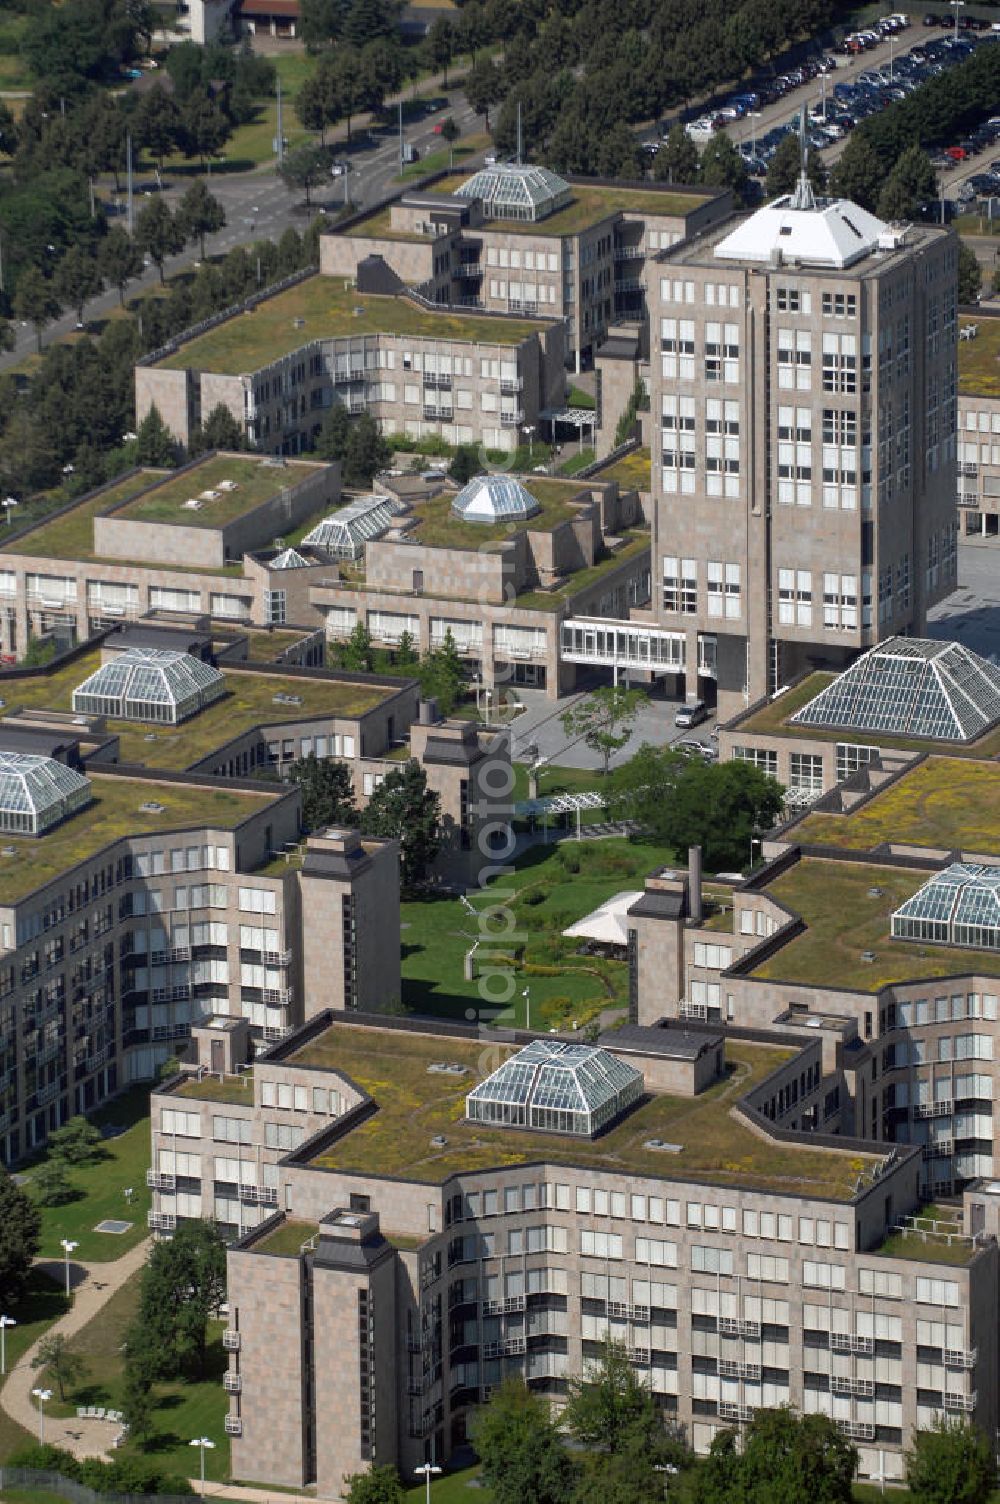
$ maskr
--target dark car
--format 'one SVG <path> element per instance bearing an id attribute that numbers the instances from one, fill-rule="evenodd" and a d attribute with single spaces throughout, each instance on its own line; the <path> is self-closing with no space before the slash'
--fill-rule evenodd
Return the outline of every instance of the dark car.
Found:
<path id="1" fill-rule="evenodd" d="M 929 28 L 938 26 L 943 24 L 936 14 L 930 13 L 926 13 L 923 18 L 923 26 Z"/>

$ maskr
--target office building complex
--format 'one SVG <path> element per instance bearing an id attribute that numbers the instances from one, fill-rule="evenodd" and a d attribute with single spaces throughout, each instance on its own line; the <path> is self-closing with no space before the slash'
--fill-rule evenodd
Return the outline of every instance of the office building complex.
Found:
<path id="1" fill-rule="evenodd" d="M 959 381 L 958 409 L 957 496 L 962 538 L 972 540 L 994 540 L 1000 537 L 1000 388 L 996 379 L 997 358 L 1000 347 L 1000 316 L 986 310 L 973 316 L 960 319 L 958 367 Z"/>
<path id="2" fill-rule="evenodd" d="M 675 662 L 689 695 L 716 698 L 724 715 L 757 700 L 813 663 L 846 664 L 857 651 L 898 633 L 921 633 L 928 608 L 955 587 L 956 571 L 954 480 L 956 429 L 956 242 L 948 233 L 925 227 L 896 230 L 845 201 L 816 201 L 804 178 L 795 194 L 661 253 L 650 272 L 654 612 L 654 621 L 675 633 Z"/>

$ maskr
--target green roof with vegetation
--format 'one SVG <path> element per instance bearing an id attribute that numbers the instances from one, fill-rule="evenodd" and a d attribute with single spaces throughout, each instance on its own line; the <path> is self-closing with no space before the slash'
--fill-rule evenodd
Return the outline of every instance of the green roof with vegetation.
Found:
<path id="1" fill-rule="evenodd" d="M 325 466 L 292 459 L 279 466 L 255 456 L 213 455 L 192 467 L 164 478 L 151 490 L 137 496 L 116 512 L 116 519 L 134 522 L 166 523 L 205 529 L 221 528 L 321 471 Z M 184 504 L 191 499 L 202 500 L 199 509 L 187 509 Z M 220 483 L 234 482 L 236 489 L 219 491 Z M 217 491 L 214 499 L 202 499 L 202 492 Z"/>
<path id="2" fill-rule="evenodd" d="M 171 1091 L 172 1096 L 226 1104 L 252 1106 L 254 1099 L 252 1072 L 248 1071 L 236 1076 L 209 1074 L 199 1076 L 193 1074 Z"/>
<path id="3" fill-rule="evenodd" d="M 227 693 L 181 724 L 148 726 L 132 721 L 106 719 L 107 732 L 119 736 L 121 761 L 180 771 L 204 759 L 215 749 L 259 725 L 323 718 L 353 719 L 369 711 L 398 691 L 393 687 L 368 683 L 361 679 L 345 682 L 228 668 L 224 670 Z M 48 675 L 40 673 L 29 678 L 6 678 L 0 673 L 0 690 L 7 714 L 16 709 L 69 711 L 72 707 L 72 692 L 99 666 L 101 655 L 97 650 L 83 654 Z M 275 703 L 275 695 L 298 696 L 301 704 Z"/>
<path id="4" fill-rule="evenodd" d="M 484 543 L 508 541 L 515 533 L 550 531 L 579 515 L 580 504 L 591 501 L 590 493 L 577 482 L 533 477 L 516 477 L 541 505 L 541 510 L 529 518 L 508 520 L 494 525 L 469 521 L 457 516 L 451 509 L 454 492 L 448 492 L 411 504 L 399 520 L 402 524 L 413 518 L 415 523 L 408 528 L 408 536 L 427 546 L 433 547 L 481 550 Z"/>
<path id="5" fill-rule="evenodd" d="M 1000 955 L 986 950 L 964 950 L 948 946 L 891 938 L 890 915 L 926 881 L 927 872 L 860 862 L 845 862 L 834 859 L 804 858 L 769 883 L 764 891 L 804 921 L 805 931 L 789 939 L 751 972 L 755 978 L 799 985 L 873 993 L 892 983 L 976 973 L 1000 976 Z"/>
<path id="6" fill-rule="evenodd" d="M 551 590 L 528 590 L 518 595 L 512 603 L 516 608 L 527 610 L 556 611 L 582 593 L 598 584 L 624 564 L 638 560 L 644 553 L 648 555 L 651 547 L 651 538 L 648 529 L 633 529 L 620 534 L 616 540 L 618 546 L 610 550 L 593 565 L 565 576 L 561 584 Z"/>
<path id="7" fill-rule="evenodd" d="M 1000 317 L 983 314 L 959 319 L 961 327 L 976 325 L 978 329 L 975 339 L 960 339 L 958 349 L 958 375 L 959 391 L 964 394 L 979 394 L 1000 397 Z"/>
<path id="8" fill-rule="evenodd" d="M 279 656 L 313 633 L 313 628 L 289 629 L 274 628 L 270 630 L 251 630 L 246 633 L 248 645 L 248 660 L 256 662 L 272 662 L 278 660 Z"/>
<path id="9" fill-rule="evenodd" d="M 941 744 L 931 739 L 897 736 L 851 728 L 834 728 L 791 724 L 791 717 L 822 692 L 837 676 L 830 671 L 814 671 L 787 690 L 731 723 L 731 733 L 738 745 L 740 736 L 745 733 L 773 735 L 804 740 L 878 746 L 890 750 L 926 752 Z M 994 728 L 976 742 L 955 746 L 948 744 L 948 755 L 958 757 L 991 757 L 1000 754 L 1000 726 Z"/>
<path id="10" fill-rule="evenodd" d="M 737 1099 L 791 1057 L 792 1051 L 741 1044 L 728 1046 L 730 1076 L 695 1099 L 660 1095 L 646 1097 L 618 1123 L 593 1140 L 516 1129 L 492 1128 L 465 1120 L 465 1097 L 478 1081 L 511 1053 L 511 1047 L 410 1033 L 336 1024 L 289 1056 L 289 1063 L 340 1070 L 374 1099 L 379 1111 L 317 1155 L 315 1165 L 341 1171 L 438 1183 L 454 1173 L 536 1162 L 593 1166 L 616 1173 L 691 1176 L 716 1184 L 750 1186 L 847 1200 L 867 1161 L 866 1156 L 813 1151 L 762 1138 L 729 1114 Z M 468 1073 L 457 1079 L 428 1071 L 429 1064 L 441 1061 L 463 1064 Z M 652 1138 L 682 1145 L 676 1154 L 645 1147 Z M 431 1141 L 441 1134 L 447 1142 L 439 1148 Z"/>
<path id="11" fill-rule="evenodd" d="M 623 492 L 633 488 L 647 493 L 651 488 L 651 453 L 649 447 L 640 447 L 619 458 L 610 465 L 597 471 L 592 478 L 603 482 L 616 481 Z"/>
<path id="12" fill-rule="evenodd" d="M 91 560 L 96 557 L 93 551 L 93 520 L 96 515 L 129 498 L 170 472 L 144 469 L 102 489 L 94 496 L 57 516 L 42 521 L 22 537 L 3 542 L 0 548 L 5 553 L 53 558 Z"/>
<path id="13" fill-rule="evenodd" d="M 580 232 L 619 212 L 665 216 L 684 216 L 705 203 L 705 194 L 678 193 L 668 188 L 659 191 L 652 187 L 635 187 L 625 184 L 570 183 L 572 198 L 564 207 L 538 221 L 525 221 L 501 219 L 488 221 L 484 228 L 501 230 L 505 233 L 538 236 L 569 236 Z M 468 173 L 450 174 L 424 190 L 439 194 L 451 195 L 468 180 Z"/>
<path id="14" fill-rule="evenodd" d="M 317 274 L 257 305 L 252 312 L 237 315 L 183 344 L 156 364 L 163 369 L 194 369 L 232 376 L 254 372 L 318 339 L 368 335 L 377 333 L 512 346 L 548 325 L 542 321 L 427 309 L 401 296 L 361 294 L 343 280 Z"/>
<path id="15" fill-rule="evenodd" d="M 5 832 L 0 839 L 0 903 L 14 903 L 41 886 L 66 873 L 77 864 L 92 857 L 118 838 L 189 827 L 233 828 L 261 810 L 284 791 L 277 787 L 274 795 L 157 782 L 153 773 L 148 778 L 104 777 L 91 771 L 93 802 L 41 837 L 11 835 Z M 151 802 L 163 806 L 162 812 L 143 811 L 142 805 Z"/>
<path id="16" fill-rule="evenodd" d="M 794 839 L 810 844 L 867 851 L 885 842 L 988 854 L 1000 854 L 1000 764 L 934 755 L 919 762 L 871 798 L 845 814 L 812 812 L 794 828 Z"/>
<path id="17" fill-rule="evenodd" d="M 253 1243 L 253 1252 L 263 1254 L 289 1256 L 299 1254 L 303 1245 L 318 1234 L 318 1223 L 285 1217 L 281 1222 Z"/>

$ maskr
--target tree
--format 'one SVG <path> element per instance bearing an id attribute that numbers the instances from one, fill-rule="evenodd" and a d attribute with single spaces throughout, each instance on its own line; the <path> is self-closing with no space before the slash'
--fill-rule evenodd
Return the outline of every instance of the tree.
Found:
<path id="1" fill-rule="evenodd" d="M 938 190 L 936 175 L 927 154 L 917 145 L 903 152 L 883 185 L 878 202 L 878 214 L 889 221 L 911 219 L 928 203 L 936 199 Z"/>
<path id="2" fill-rule="evenodd" d="M 471 1425 L 473 1443 L 482 1463 L 482 1477 L 495 1504 L 569 1504 L 575 1495 L 576 1469 L 544 1400 L 533 1394 L 521 1380 L 510 1378 L 495 1390 L 488 1404 L 480 1408 L 473 1417 Z"/>
<path id="3" fill-rule="evenodd" d="M 345 643 L 339 646 L 336 653 L 338 666 L 355 672 L 372 672 L 373 652 L 370 635 L 364 621 L 359 619 Z"/>
<path id="4" fill-rule="evenodd" d="M 151 153 L 158 168 L 162 170 L 164 158 L 176 148 L 180 141 L 182 132 L 180 111 L 174 97 L 162 83 L 157 82 L 142 97 L 133 118 L 133 129 L 139 143 Z"/>
<path id="5" fill-rule="evenodd" d="M 67 1175 L 65 1165 L 59 1158 L 51 1158 L 39 1164 L 30 1181 L 38 1205 L 47 1207 L 61 1205 L 75 1199 L 76 1193 Z"/>
<path id="6" fill-rule="evenodd" d="M 39 1369 L 56 1384 L 60 1401 L 64 1402 L 66 1398 L 66 1388 L 78 1382 L 87 1371 L 87 1364 L 70 1346 L 63 1333 L 52 1333 L 41 1339 L 31 1365 L 33 1369 Z"/>
<path id="7" fill-rule="evenodd" d="M 590 750 L 600 755 L 602 760 L 602 772 L 607 775 L 612 754 L 622 749 L 628 742 L 635 718 L 647 698 L 645 692 L 638 689 L 630 690 L 620 686 L 602 686 L 575 704 L 560 717 L 566 735 L 574 740 L 582 739 Z"/>
<path id="8" fill-rule="evenodd" d="M 490 57 L 482 56 L 476 60 L 466 77 L 464 88 L 468 102 L 474 113 L 484 117 L 487 130 L 489 129 L 489 112 L 492 106 L 500 102 L 503 97 L 504 89 L 502 77 L 496 64 Z"/>
<path id="9" fill-rule="evenodd" d="M 135 453 L 135 463 L 140 466 L 159 468 L 172 468 L 176 462 L 177 445 L 173 435 L 164 422 L 154 403 L 138 426 Z"/>
<path id="10" fill-rule="evenodd" d="M 443 85 L 447 88 L 447 72 L 455 52 L 455 36 L 454 29 L 447 17 L 439 16 L 432 24 L 427 33 L 425 43 L 427 54 L 434 67 L 441 70 Z"/>
<path id="11" fill-rule="evenodd" d="M 834 196 L 848 199 L 871 211 L 875 209 L 885 176 L 879 157 L 866 137 L 860 132 L 855 132 L 850 137 L 831 174 L 830 189 Z"/>
<path id="12" fill-rule="evenodd" d="M 454 168 L 454 143 L 459 137 L 461 132 L 453 117 L 449 116 L 441 123 L 440 134 L 449 145 L 450 161 L 450 168 Z"/>
<path id="13" fill-rule="evenodd" d="M 464 668 L 452 632 L 447 628 L 441 646 L 426 653 L 419 664 L 418 673 L 422 693 L 425 698 L 435 698 L 443 715 L 450 714 L 458 699 L 464 679 Z"/>
<path id="14" fill-rule="evenodd" d="M 217 99 L 212 96 L 207 88 L 197 88 L 181 108 L 181 139 L 185 157 L 199 157 L 203 167 L 209 157 L 216 156 L 231 135 L 231 124 Z"/>
<path id="15" fill-rule="evenodd" d="M 697 1475 L 696 1504 L 832 1504 L 851 1504 L 853 1479 L 859 1457 L 856 1450 L 830 1418 L 815 1413 L 800 1417 L 787 1408 L 759 1410 L 744 1432 L 742 1452 L 737 1449 L 734 1431 L 718 1432 L 711 1446 L 709 1456 Z"/>
<path id="16" fill-rule="evenodd" d="M 478 446 L 470 443 L 464 443 L 457 446 L 448 470 L 448 475 L 462 487 L 475 476 L 481 473 L 482 469 Z"/>
<path id="17" fill-rule="evenodd" d="M 76 1165 L 92 1163 L 105 1158 L 100 1131 L 82 1115 L 77 1115 L 68 1120 L 65 1124 L 51 1133 L 48 1141 L 50 1153 L 67 1165 Z"/>
<path id="18" fill-rule="evenodd" d="M 139 1364 L 126 1362 L 122 1396 L 122 1413 L 124 1422 L 129 1427 L 130 1438 L 141 1442 L 151 1435 L 153 1428 L 153 1415 L 152 1378 Z"/>
<path id="19" fill-rule="evenodd" d="M 295 103 L 296 113 L 304 128 L 320 133 L 321 144 L 325 142 L 325 131 L 328 126 L 336 123 L 342 114 L 337 72 L 330 59 L 322 58 L 316 70 L 303 81 Z"/>
<path id="20" fill-rule="evenodd" d="M 395 1468 L 391 1466 L 374 1466 L 367 1471 L 351 1475 L 345 1480 L 347 1487 L 346 1494 L 347 1504 L 404 1504 L 406 1495 Z"/>
<path id="21" fill-rule="evenodd" d="M 121 226 L 112 226 L 101 242 L 98 254 L 98 269 L 103 279 L 118 291 L 120 303 L 124 307 L 125 291 L 130 281 L 141 274 L 143 265 L 141 252 Z"/>
<path id="22" fill-rule="evenodd" d="M 982 1432 L 964 1419 L 941 1416 L 930 1428 L 918 1430 L 914 1436 L 913 1446 L 906 1458 L 908 1488 L 915 1504 L 985 1504 L 995 1485 L 995 1469 L 990 1446 Z"/>
<path id="23" fill-rule="evenodd" d="M 632 821 L 647 839 L 663 842 L 681 851 L 692 845 L 701 845 L 707 866 L 715 870 L 741 867 L 747 862 L 752 836 L 772 826 L 783 806 L 783 791 L 778 782 L 750 764 L 740 761 L 709 765 L 699 757 L 688 758 L 669 748 L 656 748 L 644 743 L 631 760 L 612 775 L 606 802 L 611 819 Z"/>
<path id="24" fill-rule="evenodd" d="M 362 828 L 366 834 L 398 840 L 400 847 L 401 880 L 404 889 L 411 890 L 424 880 L 440 849 L 441 839 L 439 794 L 427 788 L 426 772 L 415 759 L 410 758 L 401 769 L 391 771 L 374 790 L 362 815 Z"/>
<path id="25" fill-rule="evenodd" d="M 801 172 L 801 146 L 799 136 L 793 132 L 783 137 L 768 165 L 766 181 L 766 195 L 769 199 L 791 193 L 797 185 Z M 807 177 L 817 193 L 825 193 L 827 186 L 827 171 L 818 152 L 807 151 L 806 160 Z"/>
<path id="26" fill-rule="evenodd" d="M 311 190 L 327 179 L 329 169 L 326 151 L 322 147 L 305 145 L 289 153 L 284 157 L 279 172 L 289 189 L 303 189 L 305 194 L 305 203 L 308 208 L 311 203 Z"/>
<path id="27" fill-rule="evenodd" d="M 202 424 L 197 424 L 192 432 L 188 447 L 189 458 L 211 450 L 229 451 L 243 451 L 247 446 L 245 431 L 226 405 L 219 402 Z"/>
<path id="28" fill-rule="evenodd" d="M 742 203 L 745 198 L 747 179 L 746 167 L 729 137 L 722 132 L 717 132 L 705 148 L 701 156 L 700 169 L 701 181 L 708 186 L 731 189 L 736 203 Z"/>
<path id="29" fill-rule="evenodd" d="M 37 1207 L 26 1192 L 4 1170 L 0 1169 L 0 1302 L 6 1312 L 21 1298 L 32 1261 L 40 1245 L 41 1217 Z"/>
<path id="30" fill-rule="evenodd" d="M 343 461 L 346 455 L 351 425 L 350 418 L 346 408 L 340 401 L 335 400 L 323 421 L 315 445 L 315 452 L 318 457 L 329 462 Z"/>
<path id="31" fill-rule="evenodd" d="M 666 141 L 662 143 L 654 159 L 653 176 L 658 180 L 690 185 L 698 182 L 700 167 L 700 158 L 695 143 L 679 121 L 670 128 Z"/>
<path id="32" fill-rule="evenodd" d="M 127 1360 L 147 1366 L 142 1371 L 164 1375 L 189 1372 L 200 1378 L 204 1377 L 208 1325 L 225 1298 L 226 1247 L 215 1225 L 203 1220 L 181 1222 L 170 1240 L 154 1244 L 142 1273 L 138 1319 L 127 1344 Z"/>
<path id="33" fill-rule="evenodd" d="M 960 304 L 972 304 L 977 303 L 982 283 L 982 272 L 974 252 L 967 242 L 960 238 L 958 254 L 958 300 Z"/>
<path id="34" fill-rule="evenodd" d="M 394 658 L 395 665 L 399 667 L 415 667 L 419 661 L 413 637 L 408 630 L 404 630 L 400 637 Z"/>
<path id="35" fill-rule="evenodd" d="M 350 426 L 345 450 L 343 480 L 348 485 L 357 487 L 369 485 L 377 473 L 387 467 L 391 456 L 390 447 L 382 436 L 377 422 L 370 413 L 364 412 L 358 416 Z"/>
<path id="36" fill-rule="evenodd" d="M 20 274 L 14 296 L 14 312 L 17 317 L 31 324 L 35 329 L 38 352 L 42 347 L 42 333 L 46 325 L 59 316 L 61 307 L 52 285 L 36 267 L 29 267 Z"/>
<path id="37" fill-rule="evenodd" d="M 76 310 L 78 326 L 83 325 L 84 304 L 101 290 L 101 280 L 97 264 L 92 254 L 79 245 L 70 247 L 56 266 L 52 285 L 60 303 Z"/>
<path id="38" fill-rule="evenodd" d="M 205 236 L 216 232 L 226 225 L 225 212 L 221 204 L 207 189 L 199 178 L 187 189 L 178 206 L 177 221 L 186 239 L 198 241 L 201 259 L 205 258 Z"/>
<path id="39" fill-rule="evenodd" d="M 144 253 L 148 254 L 157 267 L 161 286 L 164 282 L 164 264 L 168 256 L 176 254 L 183 250 L 185 237 L 183 228 L 161 195 L 156 195 L 139 213 L 136 224 L 136 243 Z"/>
<path id="40" fill-rule="evenodd" d="M 351 770 L 347 764 L 329 759 L 317 759 L 313 753 L 292 765 L 291 778 L 300 785 L 302 793 L 302 820 L 306 831 L 315 831 L 330 826 L 358 827 L 360 816 L 356 804 Z"/>
<path id="41" fill-rule="evenodd" d="M 570 1380 L 564 1420 L 570 1432 L 584 1448 L 619 1454 L 633 1448 L 638 1440 L 643 1444 L 654 1444 L 660 1427 L 651 1393 L 640 1381 L 623 1348 L 608 1340 L 601 1361 L 589 1365 L 583 1377 Z"/>

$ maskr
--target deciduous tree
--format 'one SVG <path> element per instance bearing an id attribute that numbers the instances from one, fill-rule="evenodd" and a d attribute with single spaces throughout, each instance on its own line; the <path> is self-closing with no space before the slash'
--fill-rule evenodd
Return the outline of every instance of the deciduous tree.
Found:
<path id="1" fill-rule="evenodd" d="M 45 327 L 61 314 L 61 306 L 51 282 L 37 268 L 29 267 L 20 274 L 14 297 L 14 311 L 16 316 L 35 327 L 37 349 L 41 351 L 42 334 Z"/>
<path id="2" fill-rule="evenodd" d="M 305 830 L 314 831 L 329 826 L 357 827 L 360 817 L 356 804 L 351 770 L 346 763 L 329 759 L 317 759 L 313 753 L 293 764 L 290 777 L 299 784 L 302 794 L 302 819 Z"/>
<path id="3" fill-rule="evenodd" d="M 441 840 L 440 799 L 437 793 L 428 789 L 425 771 L 415 759 L 409 759 L 401 769 L 393 769 L 375 789 L 362 816 L 362 827 L 367 834 L 396 839 L 400 846 L 401 881 L 404 889 L 411 890 L 424 881 L 440 849 Z"/>
<path id="4" fill-rule="evenodd" d="M 8 1311 L 21 1297 L 32 1262 L 40 1243 L 41 1218 L 38 1209 L 29 1196 L 6 1171 L 0 1169 L 0 1299 L 4 1311 Z"/>
<path id="5" fill-rule="evenodd" d="M 930 1428 L 918 1430 L 915 1434 L 912 1448 L 907 1455 L 907 1484 L 914 1504 L 986 1504 L 993 1490 L 996 1474 L 991 1448 L 985 1436 L 973 1425 L 962 1419 L 943 1416 Z"/>
<path id="6" fill-rule="evenodd" d="M 76 1115 L 49 1135 L 49 1152 L 70 1166 L 97 1162 L 107 1156 L 103 1147 L 100 1131 L 82 1115 Z"/>
<path id="7" fill-rule="evenodd" d="M 129 1337 L 127 1356 L 145 1366 L 144 1372 L 166 1375 L 188 1372 L 199 1378 L 204 1376 L 208 1326 L 225 1297 L 226 1247 L 215 1225 L 201 1219 L 181 1222 L 170 1240 L 154 1244 L 142 1274 L 138 1320 Z"/>
<path id="8" fill-rule="evenodd" d="M 707 1458 L 697 1475 L 696 1504 L 835 1504 L 850 1504 L 859 1454 L 830 1418 L 817 1414 L 797 1416 L 788 1408 L 758 1411 L 744 1433 L 742 1450 L 737 1450 L 733 1431 L 717 1433 Z"/>
<path id="9" fill-rule="evenodd" d="M 611 756 L 627 744 L 636 716 L 647 699 L 645 692 L 638 689 L 627 689 L 621 686 L 602 686 L 576 703 L 561 715 L 560 720 L 566 735 L 574 740 L 582 739 L 587 747 L 601 757 L 603 774 L 608 774 Z"/>
<path id="10" fill-rule="evenodd" d="M 140 250 L 122 227 L 115 225 L 110 228 L 101 242 L 98 257 L 98 269 L 103 279 L 118 291 L 120 304 L 124 306 L 125 291 L 130 281 L 141 274 L 143 262 Z"/>
<path id="11" fill-rule="evenodd" d="M 161 195 L 156 195 L 139 213 L 136 224 L 136 242 L 140 249 L 149 256 L 158 269 L 161 286 L 164 282 L 164 265 L 168 256 L 177 254 L 183 249 L 185 238 L 183 228 Z"/>
<path id="12" fill-rule="evenodd" d="M 311 190 L 327 179 L 329 170 L 327 154 L 323 147 L 306 145 L 298 148 L 285 156 L 279 171 L 288 188 L 304 190 L 306 207 L 311 205 Z"/>
<path id="13" fill-rule="evenodd" d="M 57 264 L 53 279 L 55 294 L 60 302 L 76 311 L 78 323 L 82 325 L 85 304 L 100 291 L 101 281 L 98 265 L 93 255 L 82 247 L 73 245 Z"/>
<path id="14" fill-rule="evenodd" d="M 201 259 L 205 258 L 205 236 L 216 232 L 226 225 L 225 212 L 221 204 L 208 190 L 204 183 L 199 178 L 186 191 L 180 201 L 177 211 L 177 220 L 186 240 L 198 240 Z"/>
<path id="15" fill-rule="evenodd" d="M 696 145 L 681 123 L 677 121 L 671 128 L 666 139 L 661 145 L 654 159 L 653 175 L 656 180 L 687 184 L 697 183 L 699 179 L 700 161 Z"/>
<path id="16" fill-rule="evenodd" d="M 57 1332 L 43 1337 L 31 1362 L 32 1369 L 40 1370 L 56 1385 L 60 1401 L 65 1401 L 67 1387 L 77 1383 L 87 1371 L 87 1364 L 80 1355 L 73 1350 L 64 1334 Z"/>
<path id="17" fill-rule="evenodd" d="M 533 1394 L 521 1380 L 511 1378 L 495 1390 L 488 1404 L 478 1410 L 472 1420 L 472 1439 L 482 1463 L 482 1476 L 495 1504 L 572 1504 L 577 1481 L 575 1465 L 543 1399 Z"/>

